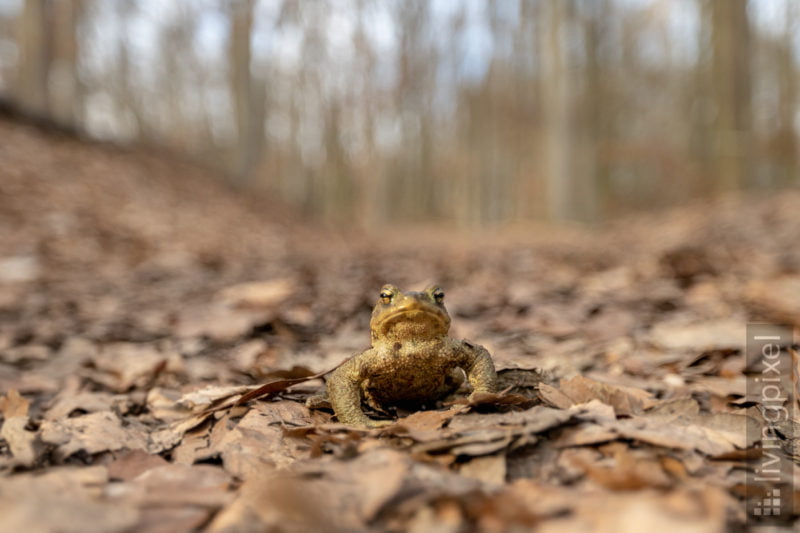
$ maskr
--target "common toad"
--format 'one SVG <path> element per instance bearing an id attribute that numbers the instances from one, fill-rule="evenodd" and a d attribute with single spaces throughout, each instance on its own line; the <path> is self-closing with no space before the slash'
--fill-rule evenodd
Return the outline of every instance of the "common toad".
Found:
<path id="1" fill-rule="evenodd" d="M 371 348 L 353 357 L 333 372 L 327 383 L 328 398 L 340 422 L 355 426 L 378 427 L 388 425 L 393 422 L 369 418 L 362 410 L 362 400 L 380 412 L 388 405 L 417 405 L 440 399 L 458 389 L 465 374 L 474 392 L 494 392 L 497 387 L 497 377 L 493 362 L 487 350 L 479 345 L 449 337 L 448 332 L 451 320 L 444 305 L 444 292 L 437 286 L 432 286 L 421 292 L 404 292 L 392 285 L 383 285 L 370 320 Z"/>

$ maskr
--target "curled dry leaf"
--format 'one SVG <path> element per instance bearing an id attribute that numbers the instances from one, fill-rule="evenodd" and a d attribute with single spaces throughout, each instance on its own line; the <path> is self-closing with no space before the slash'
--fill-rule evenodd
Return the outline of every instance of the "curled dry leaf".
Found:
<path id="1" fill-rule="evenodd" d="M 187 432 L 199 426 L 212 417 L 216 411 L 233 407 L 242 394 L 254 388 L 246 386 L 238 386 L 218 387 L 211 386 L 181 395 L 176 391 L 155 388 L 148 392 L 147 404 L 150 411 L 155 418 L 168 423 L 150 434 L 150 443 L 148 449 L 152 454 L 176 447 Z"/>
<path id="2" fill-rule="evenodd" d="M 195 413 L 216 409 L 221 406 L 228 406 L 232 402 L 236 402 L 243 396 L 255 389 L 251 386 L 207 386 L 202 389 L 189 392 L 181 396 L 176 402 L 177 406 L 190 412 Z"/>

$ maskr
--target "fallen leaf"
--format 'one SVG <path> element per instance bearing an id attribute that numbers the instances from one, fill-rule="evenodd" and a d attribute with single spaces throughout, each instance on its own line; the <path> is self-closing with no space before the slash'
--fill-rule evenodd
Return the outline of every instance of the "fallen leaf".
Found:
<path id="1" fill-rule="evenodd" d="M 280 402 L 259 403 L 237 422 L 230 422 L 230 428 L 225 427 L 225 417 L 218 421 L 211 436 L 208 453 L 221 456 L 225 470 L 240 479 L 247 479 L 263 470 L 265 466 L 284 468 L 302 458 L 308 457 L 308 445 L 301 440 L 290 438 L 284 435 L 283 426 L 306 426 L 310 424 L 309 411 L 304 405 L 291 401 L 278 401 Z"/>
<path id="2" fill-rule="evenodd" d="M 463 476 L 479 480 L 490 486 L 499 486 L 504 484 L 506 477 L 506 458 L 504 454 L 475 457 L 460 466 L 458 472 Z"/>
<path id="3" fill-rule="evenodd" d="M 19 394 L 18 390 L 12 389 L 5 395 L 0 397 L 0 411 L 4 418 L 21 417 L 27 418 L 30 402 Z"/>
<path id="4" fill-rule="evenodd" d="M 745 335 L 745 328 L 746 320 L 731 318 L 700 322 L 695 321 L 688 323 L 682 321 L 658 323 L 650 332 L 650 341 L 665 350 L 702 352 L 717 349 L 741 348 Z"/>
<path id="5" fill-rule="evenodd" d="M 144 427 L 136 423 L 128 422 L 124 427 L 118 416 L 109 411 L 101 411 L 81 416 L 53 421 L 47 420 L 43 421 L 40 428 L 40 438 L 44 443 L 56 445 L 58 457 L 64 459 L 79 451 L 83 451 L 89 454 L 126 449 L 147 449 L 148 443 L 148 432 Z"/>
<path id="6" fill-rule="evenodd" d="M 508 485 L 501 490 L 489 495 L 483 505 L 482 513 L 477 517 L 479 525 L 487 529 L 491 525 L 500 524 L 528 529 L 541 524 L 544 519 L 568 515 L 579 503 L 576 497 L 575 491 L 555 484 L 546 484 L 529 479 L 518 479 Z"/>
<path id="7" fill-rule="evenodd" d="M 107 465 L 109 479 L 114 480 L 129 481 L 148 470 L 168 464 L 167 461 L 158 455 L 150 454 L 141 450 L 127 450 L 118 454 L 114 460 Z"/>
<path id="8" fill-rule="evenodd" d="M 314 374 L 296 378 L 278 379 L 267 383 L 255 389 L 248 392 L 236 401 L 235 405 L 241 405 L 256 399 L 269 398 L 277 393 L 285 390 L 294 385 L 320 378 L 332 372 L 350 359 L 345 359 L 334 367 L 324 371 Z"/>
<path id="9" fill-rule="evenodd" d="M 414 454 L 440 454 L 446 452 L 458 456 L 473 456 L 488 455 L 513 446 L 520 446 L 536 442 L 536 434 L 558 426 L 572 419 L 578 413 L 559 410 L 541 406 L 537 406 L 527 410 L 498 414 L 481 415 L 474 413 L 455 417 L 448 426 L 448 432 L 437 439 L 421 442 L 411 447 Z"/>
<path id="10" fill-rule="evenodd" d="M 240 488 L 234 501 L 217 513 L 206 529 L 211 532 L 225 533 L 231 531 L 267 531 L 271 530 L 298 531 L 321 531 L 338 526 L 341 531 L 345 518 L 330 513 L 326 498 L 322 497 L 317 501 L 312 497 L 317 495 L 309 491 L 304 481 L 286 472 L 275 472 L 265 465 L 263 470 L 246 480 Z M 347 525 L 353 526 L 352 522 Z"/>
<path id="11" fill-rule="evenodd" d="M 188 505 L 213 509 L 221 507 L 233 500 L 229 490 L 231 477 L 220 468 L 209 465 L 198 465 L 164 464 L 166 465 L 149 468 L 128 482 L 118 484 L 113 489 L 113 496 L 134 502 L 141 506 L 156 504 L 162 507 L 177 507 Z"/>
<path id="12" fill-rule="evenodd" d="M 25 429 L 29 422 L 28 413 L 30 402 L 19 394 L 18 391 L 12 389 L 5 395 L 0 398 L 0 413 L 5 417 L 0 431 L 0 435 L 6 442 L 13 458 L 14 464 L 29 467 L 33 465 L 39 455 L 36 444 L 37 436 L 35 432 Z"/>
<path id="13" fill-rule="evenodd" d="M 727 516 L 739 505 L 718 488 L 709 486 L 701 488 L 683 488 L 665 492 L 653 488 L 631 493 L 620 493 L 608 492 L 573 494 L 575 505 L 570 513 L 540 525 L 537 529 L 546 533 L 576 530 L 585 531 L 610 531 L 622 533 L 637 533 L 644 530 L 659 531 L 683 531 L 701 533 L 726 530 Z"/>
<path id="14" fill-rule="evenodd" d="M 719 397 L 742 396 L 746 396 L 747 386 L 746 376 L 742 375 L 730 378 L 722 377 L 706 376 L 696 377 L 686 386 L 690 391 L 707 392 Z"/>
<path id="15" fill-rule="evenodd" d="M 738 448 L 747 448 L 753 444 L 753 436 L 760 433 L 747 430 L 748 425 L 757 423 L 745 415 L 727 414 L 699 414 L 693 417 L 684 418 L 677 416 L 668 423 L 664 417 L 657 416 L 649 417 L 636 417 L 604 422 L 599 427 L 589 424 L 583 426 L 558 443 L 562 446 L 595 444 L 609 441 L 611 435 L 621 438 L 631 439 L 670 449 L 697 450 L 709 456 L 715 456 L 731 452 Z"/>
<path id="16" fill-rule="evenodd" d="M 41 266 L 39 262 L 39 258 L 35 256 L 22 255 L 16 256 L 0 258 L 0 283 L 17 283 L 33 281 L 41 275 Z"/>
<path id="17" fill-rule="evenodd" d="M 204 337 L 217 342 L 231 342 L 239 340 L 251 331 L 257 325 L 267 323 L 274 318 L 274 314 L 270 311 L 231 308 L 230 306 L 217 302 L 211 302 L 205 306 L 182 310 L 178 316 L 175 331 L 177 337 L 185 339 Z"/>
<path id="18" fill-rule="evenodd" d="M 204 388 L 181 395 L 176 391 L 172 391 L 156 388 L 150 390 L 147 397 L 147 405 L 155 418 L 169 423 L 151 434 L 149 452 L 157 453 L 175 446 L 180 442 L 186 432 L 195 428 L 214 415 L 216 411 L 232 408 L 245 392 L 253 390 L 253 386 L 233 386 L 219 387 L 209 386 Z"/>
<path id="19" fill-rule="evenodd" d="M 696 400 L 692 398 L 676 398 L 658 403 L 648 410 L 647 417 L 665 417 L 664 423 L 669 423 L 671 420 L 682 417 L 694 417 L 700 413 L 700 407 Z"/>
<path id="20" fill-rule="evenodd" d="M 21 531 L 40 532 L 123 532 L 132 530 L 139 518 L 139 511 L 130 503 L 102 496 L 102 487 L 107 482 L 106 467 L 54 468 L 43 475 L 22 474 L 0 479 L 0 530 L 11 532 Z"/>
<path id="21" fill-rule="evenodd" d="M 49 420 L 55 420 L 67 417 L 75 411 L 81 411 L 87 413 L 113 410 L 124 413 L 128 411 L 127 404 L 130 404 L 130 398 L 123 395 L 115 395 L 105 392 L 94 392 L 86 391 L 76 392 L 73 390 L 62 390 L 54 400 L 53 405 L 46 411 L 45 418 Z"/>
<path id="22" fill-rule="evenodd" d="M 93 359 L 95 370 L 90 372 L 91 378 L 117 392 L 124 392 L 135 386 L 141 387 L 150 381 L 161 365 L 166 363 L 166 357 L 150 344 L 120 343 L 114 343 L 102 347 L 99 353 Z"/>
<path id="23" fill-rule="evenodd" d="M 539 394 L 542 400 L 549 405 L 561 409 L 566 409 L 575 404 L 575 401 L 573 400 L 563 392 L 557 388 L 547 384 L 543 383 L 539 385 Z"/>
<path id="24" fill-rule="evenodd" d="M 189 392 L 184 394 L 175 402 L 176 406 L 193 413 L 197 413 L 203 411 L 216 408 L 222 404 L 227 405 L 234 397 L 238 402 L 243 395 L 249 394 L 255 389 L 251 386 L 207 386 L 201 389 Z"/>
<path id="25" fill-rule="evenodd" d="M 619 416 L 629 416 L 635 414 L 641 414 L 644 410 L 655 403 L 651 394 L 643 389 L 614 385 L 597 381 L 583 376 L 577 376 L 569 380 L 561 380 L 559 387 L 560 395 L 545 387 L 545 397 L 549 398 L 551 402 L 560 406 L 565 404 L 565 397 L 570 399 L 574 405 L 586 403 L 596 399 L 613 407 L 615 412 Z"/>
<path id="26" fill-rule="evenodd" d="M 32 344 L 28 344 L 4 350 L 0 350 L 0 358 L 6 362 L 14 364 L 19 364 L 25 362 L 44 361 L 51 357 L 51 349 L 44 345 Z"/>
<path id="27" fill-rule="evenodd" d="M 523 408 L 523 409 L 532 407 L 535 402 L 526 396 L 519 394 L 514 394 L 503 391 L 498 393 L 482 392 L 477 392 L 472 394 L 468 397 L 459 400 L 454 403 L 461 403 L 471 406 L 469 407 L 488 406 L 502 407 L 513 406 Z"/>
<path id="28" fill-rule="evenodd" d="M 266 467 L 246 481 L 236 501 L 217 516 L 209 527 L 209 531 L 228 531 L 255 527 L 259 530 L 279 529 L 293 531 L 318 530 L 363 530 L 395 496 L 406 498 L 414 494 L 416 485 L 410 477 L 411 460 L 401 452 L 382 447 L 373 449 L 346 462 L 337 460 L 296 465 L 292 472 L 272 472 Z"/>
<path id="29" fill-rule="evenodd" d="M 0 431 L 0 435 L 6 442 L 13 459 L 13 464 L 28 467 L 32 466 L 37 459 L 39 454 L 36 447 L 37 437 L 36 433 L 25 429 L 29 422 L 28 417 L 17 416 L 9 418 L 5 420 Z"/>
<path id="30" fill-rule="evenodd" d="M 221 291 L 219 296 L 224 303 L 232 307 L 260 309 L 273 309 L 282 303 L 296 291 L 296 285 L 293 279 L 286 278 L 272 280 L 242 283 L 225 288 Z"/>
<path id="31" fill-rule="evenodd" d="M 214 457 L 214 453 L 210 449 L 210 444 L 209 440 L 211 431 L 220 427 L 224 422 L 217 421 L 217 423 L 212 425 L 210 421 L 202 424 L 184 433 L 175 447 L 170 450 L 171 462 L 190 465 L 202 460 Z"/>
<path id="32" fill-rule="evenodd" d="M 777 322 L 787 322 L 796 326 L 800 326 L 800 276 L 784 276 L 776 279 L 751 281 L 745 291 L 746 298 L 754 306 L 767 312 L 772 319 Z"/>
<path id="33" fill-rule="evenodd" d="M 267 351 L 267 343 L 262 339 L 252 339 L 238 346 L 231 351 L 228 357 L 235 369 L 242 373 L 251 374 L 256 371 L 256 364 L 260 355 Z"/>
<path id="34" fill-rule="evenodd" d="M 640 490 L 647 487 L 666 488 L 673 485 L 671 478 L 664 472 L 661 462 L 651 457 L 649 453 L 640 453 L 636 455 L 624 444 L 615 442 L 606 446 L 611 456 L 611 461 L 605 461 L 589 462 L 584 459 L 578 461 L 579 466 L 583 469 L 588 477 L 602 486 L 611 490 L 621 490 L 625 491 Z"/>
<path id="35" fill-rule="evenodd" d="M 416 412 L 397 420 L 396 424 L 402 431 L 406 431 L 413 438 L 418 441 L 429 440 L 430 436 L 439 434 L 438 430 L 450 421 L 456 415 L 466 410 L 464 406 L 441 411 L 434 410 L 420 411 Z"/>
<path id="36" fill-rule="evenodd" d="M 202 530 L 204 525 L 208 522 L 213 513 L 212 510 L 194 505 L 188 505 L 177 507 L 164 507 L 156 505 L 140 507 L 140 514 L 135 527 L 136 531 L 151 533 L 170 533 L 178 531 L 197 531 Z"/>

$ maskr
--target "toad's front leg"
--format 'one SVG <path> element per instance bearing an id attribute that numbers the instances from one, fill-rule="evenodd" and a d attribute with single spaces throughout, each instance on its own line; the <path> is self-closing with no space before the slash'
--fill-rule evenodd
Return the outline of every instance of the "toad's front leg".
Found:
<path id="1" fill-rule="evenodd" d="M 462 350 L 464 354 L 464 362 L 462 367 L 466 374 L 469 382 L 473 389 L 473 393 L 488 392 L 497 392 L 498 382 L 496 371 L 493 362 L 489 353 L 483 346 L 471 343 L 466 341 L 462 341 Z"/>
<path id="2" fill-rule="evenodd" d="M 328 396 L 335 413 L 341 423 L 361 427 L 380 427 L 391 425 L 392 421 L 381 421 L 368 418 L 361 408 L 361 384 L 365 376 L 363 360 L 371 355 L 372 350 L 368 350 L 355 356 L 333 372 L 327 383 Z"/>

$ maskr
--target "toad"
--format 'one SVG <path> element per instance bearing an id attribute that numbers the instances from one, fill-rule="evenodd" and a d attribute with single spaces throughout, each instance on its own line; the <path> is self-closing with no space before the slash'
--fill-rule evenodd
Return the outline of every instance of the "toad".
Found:
<path id="1" fill-rule="evenodd" d="M 371 347 L 347 361 L 334 371 L 326 383 L 330 402 L 340 422 L 354 426 L 375 427 L 390 425 L 392 421 L 369 418 L 362 409 L 362 401 L 378 411 L 384 411 L 384 407 L 394 405 L 420 406 L 428 402 L 434 402 L 456 391 L 463 382 L 465 373 L 474 393 L 497 391 L 497 377 L 493 362 L 488 351 L 482 346 L 447 336 L 451 320 L 444 305 L 444 292 L 437 286 L 432 286 L 421 292 L 403 292 L 393 285 L 383 285 L 370 320 Z"/>

